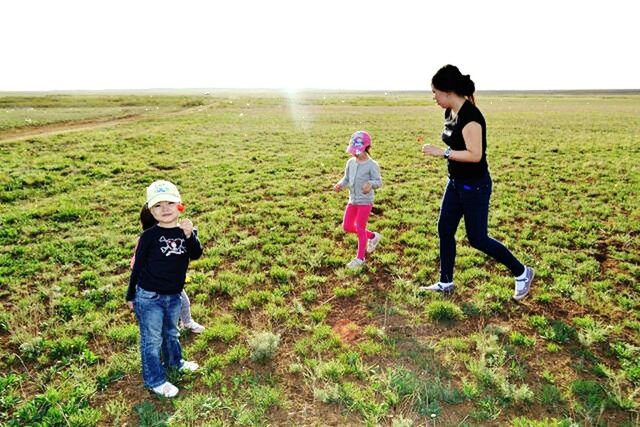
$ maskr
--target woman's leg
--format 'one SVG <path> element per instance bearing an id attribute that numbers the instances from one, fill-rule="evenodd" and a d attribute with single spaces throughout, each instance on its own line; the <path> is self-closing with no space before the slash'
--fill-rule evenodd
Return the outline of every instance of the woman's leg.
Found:
<path id="1" fill-rule="evenodd" d="M 440 252 L 440 282 L 445 283 L 449 283 L 453 282 L 453 275 L 456 253 L 456 247 L 455 234 L 461 218 L 463 214 L 462 204 L 452 182 L 449 181 L 446 186 L 444 194 L 442 199 L 440 213 L 438 221 L 438 229 Z"/>
<path id="2" fill-rule="evenodd" d="M 493 258 L 507 267 L 514 276 L 520 276 L 524 271 L 525 267 L 502 243 L 488 236 L 488 213 L 492 188 L 491 180 L 489 179 L 478 184 L 464 186 L 460 189 L 464 207 L 464 212 L 465 226 L 469 243 L 475 248 L 483 252 Z"/>

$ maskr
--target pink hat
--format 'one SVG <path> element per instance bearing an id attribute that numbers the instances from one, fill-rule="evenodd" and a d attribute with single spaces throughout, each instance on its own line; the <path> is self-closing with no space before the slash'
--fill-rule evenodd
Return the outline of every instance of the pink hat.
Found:
<path id="1" fill-rule="evenodd" d="M 351 137 L 349 144 L 346 150 L 346 152 L 357 156 L 363 153 L 371 144 L 371 137 L 368 132 L 364 131 L 356 131 Z"/>

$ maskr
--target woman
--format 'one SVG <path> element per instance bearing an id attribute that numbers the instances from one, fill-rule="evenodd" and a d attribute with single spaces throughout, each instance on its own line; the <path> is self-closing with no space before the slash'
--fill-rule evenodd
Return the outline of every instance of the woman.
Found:
<path id="1" fill-rule="evenodd" d="M 438 225 L 440 244 L 440 281 L 430 286 L 420 287 L 420 291 L 452 292 L 454 288 L 453 273 L 456 251 L 455 234 L 461 218 L 464 217 L 465 227 L 470 244 L 506 266 L 515 277 L 514 300 L 521 300 L 529 293 L 535 270 L 522 264 L 503 244 L 488 236 L 487 230 L 489 202 L 492 189 L 492 183 L 486 158 L 486 124 L 483 116 L 476 106 L 474 96 L 475 86 L 469 75 L 462 75 L 458 68 L 452 65 L 445 65 L 432 77 L 432 92 L 437 104 L 445 110 L 445 124 L 441 139 L 448 146 L 445 150 L 425 143 L 421 151 L 426 155 L 447 159 L 449 178 L 442 201 Z"/>

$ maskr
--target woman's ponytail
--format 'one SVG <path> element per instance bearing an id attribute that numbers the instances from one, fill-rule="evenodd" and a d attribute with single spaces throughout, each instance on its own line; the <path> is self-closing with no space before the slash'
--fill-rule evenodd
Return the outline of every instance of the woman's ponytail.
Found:
<path id="1" fill-rule="evenodd" d="M 460 87 L 458 94 L 467 97 L 471 103 L 475 105 L 475 97 L 474 99 L 475 85 L 472 79 L 471 81 L 470 75 L 462 75 L 459 81 Z"/>

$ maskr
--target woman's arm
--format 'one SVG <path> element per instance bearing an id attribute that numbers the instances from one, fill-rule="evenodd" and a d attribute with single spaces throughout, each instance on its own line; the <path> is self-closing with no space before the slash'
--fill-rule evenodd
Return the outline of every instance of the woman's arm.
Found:
<path id="1" fill-rule="evenodd" d="M 466 150 L 462 150 L 450 151 L 448 159 L 458 162 L 476 163 L 481 161 L 482 157 L 482 129 L 480 124 L 476 122 L 470 122 L 463 128 L 462 132 L 463 138 L 465 142 Z M 444 157 L 445 150 L 435 146 L 426 144 L 422 147 L 422 153 L 436 157 Z"/>
<path id="2" fill-rule="evenodd" d="M 462 130 L 462 135 L 465 142 L 466 150 L 451 151 L 448 159 L 459 162 L 477 163 L 481 161 L 482 157 L 482 130 L 481 125 L 477 122 L 469 122 Z"/>

